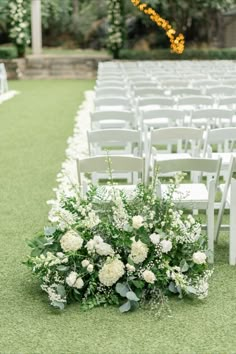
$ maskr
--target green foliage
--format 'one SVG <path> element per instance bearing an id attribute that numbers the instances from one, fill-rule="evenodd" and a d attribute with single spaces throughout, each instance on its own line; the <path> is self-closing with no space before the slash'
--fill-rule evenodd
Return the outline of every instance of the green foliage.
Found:
<path id="1" fill-rule="evenodd" d="M 1 46 L 0 49 L 0 59 L 13 59 L 17 57 L 17 52 L 15 47 L 5 47 Z"/>
<path id="2" fill-rule="evenodd" d="M 129 60 L 188 60 L 192 59 L 207 60 L 236 60 L 236 47 L 231 49 L 186 49 L 182 55 L 178 55 L 170 52 L 170 50 L 166 49 L 162 49 L 146 51 L 142 51 L 123 49 L 120 53 L 120 59 Z"/>

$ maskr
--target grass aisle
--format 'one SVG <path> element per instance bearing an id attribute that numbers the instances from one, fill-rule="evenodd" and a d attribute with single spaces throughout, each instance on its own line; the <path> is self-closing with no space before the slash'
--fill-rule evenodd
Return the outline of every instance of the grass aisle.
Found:
<path id="1" fill-rule="evenodd" d="M 124 315 L 120 314 L 117 308 L 95 309 L 89 312 L 80 311 L 78 304 L 68 306 L 64 312 L 58 312 L 49 307 L 46 295 L 40 291 L 38 283 L 21 263 L 29 251 L 24 241 L 43 228 L 47 218 L 48 208 L 45 201 L 53 197 L 52 188 L 55 184 L 55 178 L 63 160 L 67 137 L 72 134 L 73 120 L 78 104 L 82 101 L 83 91 L 92 87 L 92 81 L 49 81 L 29 82 L 13 82 L 11 88 L 21 90 L 21 94 L 0 106 L 1 127 L 0 132 L 0 353 L 45 354 L 67 354 L 71 353 L 91 354 L 95 353 L 118 354 L 150 354 L 166 353 L 217 354 L 235 353 L 236 341 L 236 268 L 227 265 L 227 243 L 223 239 L 218 250 L 218 257 L 208 299 L 202 302 L 187 300 L 183 301 L 175 300 L 169 301 L 174 315 L 170 318 L 156 319 L 151 312 L 142 310 Z"/>

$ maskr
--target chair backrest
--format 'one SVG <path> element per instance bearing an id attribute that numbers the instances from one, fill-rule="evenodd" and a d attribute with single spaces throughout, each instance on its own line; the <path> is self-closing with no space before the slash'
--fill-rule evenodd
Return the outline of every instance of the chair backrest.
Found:
<path id="1" fill-rule="evenodd" d="M 193 88 L 172 88 L 171 91 L 171 95 L 174 96 L 186 96 L 201 95 L 202 93 L 201 89 Z"/>
<path id="2" fill-rule="evenodd" d="M 213 97 L 205 96 L 190 96 L 188 97 L 182 97 L 178 99 L 178 106 L 211 106 L 213 105 L 215 101 Z"/>
<path id="3" fill-rule="evenodd" d="M 109 165 L 109 159 L 111 163 L 112 172 L 117 173 L 122 172 L 120 173 L 127 172 L 135 172 L 140 173 L 143 180 L 144 172 L 144 159 L 140 157 L 121 156 L 115 155 L 110 155 L 108 156 L 101 156 L 91 157 L 83 159 L 78 159 L 77 162 L 78 179 L 80 186 L 82 183 L 82 178 L 81 174 L 90 173 L 107 173 L 107 177 L 109 177 L 109 171 L 108 173 Z"/>
<path id="4" fill-rule="evenodd" d="M 174 143 L 175 143 L 179 140 L 191 141 L 196 141 L 201 142 L 201 141 L 203 137 L 203 131 L 202 129 L 187 127 L 176 127 L 172 128 L 162 128 L 154 130 L 151 131 L 151 136 L 150 141 L 151 145 Z"/>
<path id="5" fill-rule="evenodd" d="M 179 159 L 159 160 L 155 160 L 155 166 L 154 171 L 158 169 L 159 173 L 164 174 L 183 171 L 190 172 L 198 172 L 205 173 L 213 175 L 216 181 L 216 183 L 218 182 L 221 164 L 221 159 L 197 158 L 187 158 L 183 159 Z"/>
<path id="6" fill-rule="evenodd" d="M 185 114 L 185 112 L 179 110 L 173 109 L 153 109 L 151 110 L 142 110 L 141 113 L 141 119 L 142 125 L 145 124 L 145 120 L 156 120 L 166 118 L 168 119 L 170 124 L 176 125 L 177 121 L 180 120 L 184 120 Z"/>
<path id="7" fill-rule="evenodd" d="M 211 87 L 206 89 L 206 94 L 208 95 L 223 96 L 227 96 L 236 94 L 236 87 L 230 86 L 226 86 L 220 85 L 222 86 Z"/>
<path id="8" fill-rule="evenodd" d="M 135 86 L 133 89 L 134 96 L 137 97 L 143 97 L 141 98 L 148 97 L 153 97 L 160 96 L 164 95 L 164 93 L 163 89 L 155 88 L 157 87 L 150 88 L 150 86 L 146 87 L 139 87 Z"/>
<path id="9" fill-rule="evenodd" d="M 113 87 L 105 87 L 99 88 L 99 87 L 95 89 L 95 97 L 98 98 L 114 97 L 120 97 L 127 98 L 128 93 L 126 89 L 125 88 Z"/>
<path id="10" fill-rule="evenodd" d="M 217 80 L 196 80 L 198 81 L 193 81 L 192 86 L 195 87 L 205 87 L 203 88 L 215 86 L 219 85 L 219 81 Z"/>
<path id="11" fill-rule="evenodd" d="M 210 108 L 208 109 L 201 109 L 193 111 L 192 112 L 191 118 L 193 125 L 195 119 L 206 119 L 206 123 L 209 125 L 218 126 L 222 127 L 222 122 L 223 118 L 228 120 L 228 124 L 232 124 L 232 120 L 234 115 L 234 111 L 227 109 L 216 109 Z"/>
<path id="12" fill-rule="evenodd" d="M 137 100 L 137 107 L 140 109 L 146 109 L 144 108 L 150 106 L 167 107 L 172 107 L 176 104 L 173 98 L 167 97 L 163 97 L 158 96 L 154 97 L 138 97 Z"/>
<path id="13" fill-rule="evenodd" d="M 116 107 L 129 108 L 130 110 L 131 106 L 131 102 L 129 98 L 113 97 L 107 97 L 105 98 L 95 98 L 94 102 L 95 110 L 102 110 L 105 108 L 103 107 L 108 107 L 112 108 L 112 106 Z"/>
<path id="14" fill-rule="evenodd" d="M 119 82 L 117 77 L 117 80 L 109 78 L 109 80 L 97 79 L 96 83 L 96 87 L 99 88 L 113 87 L 120 88 L 118 87 L 124 88 L 126 87 L 125 82 L 123 80 L 119 80 Z"/>
<path id="15" fill-rule="evenodd" d="M 109 148 L 110 154 L 119 154 L 117 155 L 126 154 L 133 154 L 140 155 L 141 151 L 142 139 L 141 132 L 137 130 L 119 129 L 104 129 L 102 130 L 88 131 L 87 134 L 88 139 L 89 151 L 90 155 L 97 155 L 106 154 L 105 148 Z"/>
<path id="16" fill-rule="evenodd" d="M 208 151 L 209 154 L 209 147 L 214 144 L 214 147 L 216 144 L 216 147 L 217 151 L 224 152 L 231 152 L 234 150 L 234 146 L 236 141 L 236 127 L 229 127 L 231 128 L 225 127 L 227 128 L 208 129 L 203 150 L 203 154 L 205 157 Z M 212 151 L 212 149 L 210 149 L 210 154 Z"/>
<path id="17" fill-rule="evenodd" d="M 183 88 L 189 86 L 189 81 L 187 80 L 167 80 L 163 81 L 159 81 L 158 84 L 162 87 L 169 88 L 171 88 L 169 89 L 178 87 Z"/>
<path id="18" fill-rule="evenodd" d="M 228 107 L 228 108 L 230 107 L 231 108 L 236 106 L 236 95 L 234 96 L 223 97 L 219 98 L 218 105 L 219 106 Z"/>
<path id="19" fill-rule="evenodd" d="M 128 128 L 131 127 L 136 126 L 136 120 L 135 115 L 133 111 L 123 110 L 117 111 L 119 110 L 114 110 L 110 109 L 112 110 L 99 111 L 95 111 L 97 112 L 90 113 L 91 121 L 91 129 L 97 128 L 98 130 L 100 127 L 100 123 L 106 121 L 110 121 L 112 127 L 112 121 L 120 121 L 124 127 Z"/>

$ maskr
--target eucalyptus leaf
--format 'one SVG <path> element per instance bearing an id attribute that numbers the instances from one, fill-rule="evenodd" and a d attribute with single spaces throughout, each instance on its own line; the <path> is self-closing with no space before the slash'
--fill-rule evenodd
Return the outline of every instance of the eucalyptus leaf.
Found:
<path id="1" fill-rule="evenodd" d="M 128 301 L 127 302 L 120 306 L 119 309 L 121 313 L 128 312 L 131 308 L 131 303 L 132 302 Z"/>
<path id="2" fill-rule="evenodd" d="M 192 286 L 188 286 L 187 289 L 188 292 L 192 294 L 196 294 L 196 289 L 193 287 Z"/>
<path id="3" fill-rule="evenodd" d="M 44 235 L 46 236 L 50 236 L 54 234 L 56 230 L 56 228 L 55 227 L 47 226 L 49 227 L 44 227 Z"/>
<path id="4" fill-rule="evenodd" d="M 140 300 L 133 291 L 128 291 L 126 294 L 126 296 L 128 299 L 132 301 L 136 301 L 136 302 Z"/>
<path id="5" fill-rule="evenodd" d="M 53 306 L 60 309 L 61 310 L 63 310 L 65 306 L 64 307 L 64 303 L 57 301 L 53 301 L 52 303 L 52 307 Z"/>
<path id="6" fill-rule="evenodd" d="M 169 285 L 168 290 L 169 288 L 169 292 L 170 291 L 173 293 L 178 293 L 178 291 L 176 287 L 174 282 L 171 282 Z"/>
<path id="7" fill-rule="evenodd" d="M 117 293 L 119 293 L 122 297 L 126 297 L 126 295 L 129 290 L 129 288 L 125 285 L 127 284 L 117 283 L 116 285 L 116 289 L 115 287 Z"/>
<path id="8" fill-rule="evenodd" d="M 68 270 L 68 266 L 61 265 L 60 264 L 57 268 L 58 271 L 62 271 L 63 272 Z"/>
<path id="9" fill-rule="evenodd" d="M 187 272 L 189 268 L 189 266 L 187 262 L 185 261 L 187 260 L 182 260 L 180 263 L 180 267 L 182 272 Z"/>
<path id="10" fill-rule="evenodd" d="M 59 284 L 57 286 L 57 293 L 62 297 L 64 297 L 66 294 L 65 287 L 63 285 Z"/>

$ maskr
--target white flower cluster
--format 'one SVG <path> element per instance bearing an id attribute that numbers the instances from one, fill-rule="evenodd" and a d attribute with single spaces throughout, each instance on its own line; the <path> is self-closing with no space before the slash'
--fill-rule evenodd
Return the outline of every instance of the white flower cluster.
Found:
<path id="1" fill-rule="evenodd" d="M 17 46 L 20 46 L 25 47 L 30 44 L 29 28 L 29 24 L 27 20 L 27 1 L 23 0 L 16 0 L 14 1 L 10 1 L 9 6 L 10 27 L 10 38 L 14 41 Z"/>
<path id="2" fill-rule="evenodd" d="M 76 272 L 72 271 L 66 278 L 66 283 L 71 287 L 78 288 L 76 289 L 81 289 L 84 285 L 83 279 L 80 277 L 79 276 Z"/>
<path id="3" fill-rule="evenodd" d="M 109 24 L 108 35 L 108 48 L 114 51 L 121 48 L 123 43 L 122 24 L 121 4 L 121 0 L 107 0 L 108 12 L 108 20 Z"/>
<path id="4" fill-rule="evenodd" d="M 103 240 L 100 236 L 97 235 L 93 237 L 95 238 L 89 240 L 86 245 L 87 250 L 89 254 L 95 253 L 95 252 L 101 256 L 110 256 L 114 255 L 114 251 L 110 245 Z"/>
<path id="5" fill-rule="evenodd" d="M 142 263 L 147 257 L 148 253 L 148 246 L 141 241 L 140 240 L 136 241 L 134 239 L 131 246 L 131 251 L 130 256 L 133 262 L 136 264 Z"/>
<path id="6" fill-rule="evenodd" d="M 110 287 L 113 285 L 124 275 L 125 271 L 125 267 L 122 261 L 121 261 L 117 258 L 112 259 L 108 258 L 106 262 L 103 266 L 99 272 L 99 278 L 100 282 L 106 286 Z"/>

